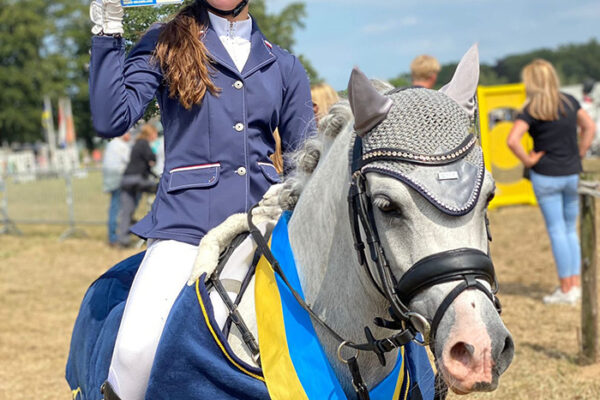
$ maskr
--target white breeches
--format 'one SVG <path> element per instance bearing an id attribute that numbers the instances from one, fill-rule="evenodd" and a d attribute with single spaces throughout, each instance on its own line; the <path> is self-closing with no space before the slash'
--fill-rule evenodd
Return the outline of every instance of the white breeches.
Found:
<path id="1" fill-rule="evenodd" d="M 118 333 L 109 371 L 108 380 L 121 400 L 143 400 L 146 390 L 156 350 L 167 318 L 174 302 L 189 278 L 197 252 L 197 246 L 171 240 L 157 240 L 149 245 L 147 252 L 135 277 L 127 300 Z"/>

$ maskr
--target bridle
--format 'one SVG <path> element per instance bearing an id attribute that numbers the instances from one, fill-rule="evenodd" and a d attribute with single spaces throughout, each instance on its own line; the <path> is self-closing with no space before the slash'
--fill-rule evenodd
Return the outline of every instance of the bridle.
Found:
<path id="1" fill-rule="evenodd" d="M 395 276 L 383 250 L 375 222 L 372 202 L 368 194 L 366 177 L 360 170 L 369 163 L 362 160 L 362 139 L 356 135 L 352 154 L 351 167 L 352 179 L 348 196 L 349 216 L 359 263 L 363 266 L 372 283 L 378 291 L 390 304 L 389 313 L 392 321 L 387 321 L 379 318 L 374 321 L 377 325 L 387 328 L 402 328 L 412 340 L 421 345 L 430 345 L 434 355 L 433 344 L 439 324 L 445 312 L 455 298 L 464 291 L 470 289 L 477 289 L 483 292 L 492 302 L 500 314 L 501 306 L 496 296 L 498 286 L 492 261 L 489 255 L 478 250 L 469 248 L 455 249 L 431 255 L 419 261 L 409 268 L 398 281 Z M 438 284 L 453 281 L 461 282 L 444 298 L 431 321 L 420 314 L 409 309 L 408 304 L 419 293 L 428 288 Z M 388 155 L 378 155 L 377 161 L 399 161 L 400 156 Z M 368 246 L 370 258 L 374 265 L 370 267 L 365 250 Z M 481 283 L 478 279 L 482 279 L 489 283 L 491 290 Z M 436 165 L 434 161 L 428 161 L 428 165 Z M 405 153 L 401 150 L 396 151 L 400 154 Z M 361 226 L 365 237 L 363 241 Z M 446 161 L 439 161 L 441 166 Z"/>

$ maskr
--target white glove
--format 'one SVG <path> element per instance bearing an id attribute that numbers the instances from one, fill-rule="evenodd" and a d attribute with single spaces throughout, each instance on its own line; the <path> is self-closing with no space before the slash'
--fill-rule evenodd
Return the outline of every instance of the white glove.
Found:
<path id="1" fill-rule="evenodd" d="M 218 265 L 219 256 L 222 252 L 231 242 L 236 236 L 243 232 L 249 231 L 246 213 L 232 214 L 221 224 L 209 231 L 200 242 L 194 266 L 188 281 L 189 286 L 193 285 L 198 278 L 204 273 L 210 275 Z M 265 231 L 267 225 L 274 226 L 282 213 L 282 210 L 279 204 L 279 197 L 284 184 L 278 184 L 270 187 L 270 188 L 259 203 L 259 206 L 253 210 L 253 224 Z"/>
<path id="2" fill-rule="evenodd" d="M 90 19 L 94 25 L 91 30 L 94 35 L 100 34 L 103 30 L 103 25 L 104 21 L 103 14 L 103 5 L 102 0 L 93 0 L 90 6 Z"/>
<path id="3" fill-rule="evenodd" d="M 92 34 L 98 34 L 102 32 L 106 34 L 124 34 L 123 23 L 123 19 L 124 11 L 122 6 L 120 0 L 93 0 L 90 6 L 90 18 L 94 25 L 92 29 Z"/>

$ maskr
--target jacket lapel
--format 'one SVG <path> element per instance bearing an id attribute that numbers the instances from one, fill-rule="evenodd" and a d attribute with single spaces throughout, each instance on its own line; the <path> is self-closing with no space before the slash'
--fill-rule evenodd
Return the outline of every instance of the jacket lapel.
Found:
<path id="1" fill-rule="evenodd" d="M 276 57 L 271 50 L 266 44 L 265 39 L 253 18 L 252 27 L 250 54 L 241 74 L 219 38 L 217 34 L 210 24 L 207 28 L 204 38 L 204 43 L 214 61 L 239 77 L 246 78 L 261 68 L 275 61 Z"/>
<path id="2" fill-rule="evenodd" d="M 252 24 L 251 45 L 251 49 L 249 57 L 242 71 L 242 77 L 246 78 L 261 68 L 275 61 L 276 58 L 269 47 L 265 43 L 265 39 L 258 27 L 254 18 L 253 19 Z"/>
<path id="3" fill-rule="evenodd" d="M 210 24 L 208 25 L 203 41 L 212 59 L 217 63 L 233 73 L 240 78 L 240 73 L 232 59 L 227 51 L 223 45 L 217 34 Z"/>

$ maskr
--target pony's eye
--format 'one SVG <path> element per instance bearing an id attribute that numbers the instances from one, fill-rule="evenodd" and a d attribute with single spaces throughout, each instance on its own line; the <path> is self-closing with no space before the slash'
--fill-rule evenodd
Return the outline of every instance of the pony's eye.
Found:
<path id="1" fill-rule="evenodd" d="M 390 199 L 384 196 L 376 196 L 373 201 L 373 205 L 379 209 L 382 213 L 387 214 L 396 213 L 400 213 L 399 209 L 392 203 Z"/>

